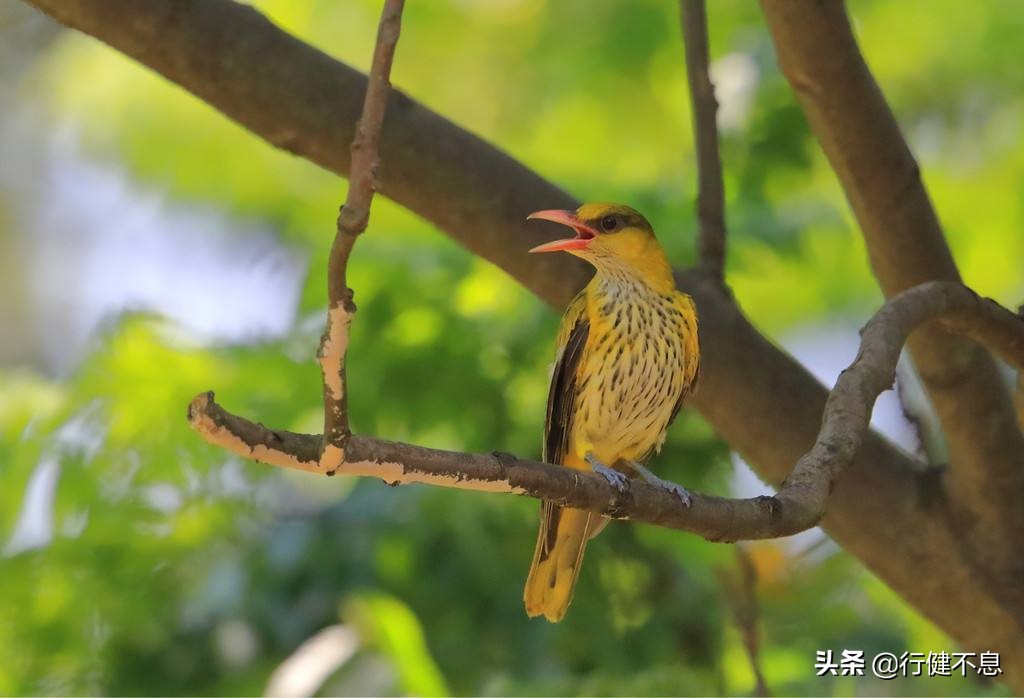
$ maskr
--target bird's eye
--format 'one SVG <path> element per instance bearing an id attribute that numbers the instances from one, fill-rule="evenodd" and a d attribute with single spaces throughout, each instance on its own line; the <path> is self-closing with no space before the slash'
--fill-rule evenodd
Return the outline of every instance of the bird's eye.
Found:
<path id="1" fill-rule="evenodd" d="M 610 232 L 616 229 L 618 225 L 618 221 L 616 217 L 612 215 L 604 216 L 600 221 L 600 227 L 606 232 Z"/>

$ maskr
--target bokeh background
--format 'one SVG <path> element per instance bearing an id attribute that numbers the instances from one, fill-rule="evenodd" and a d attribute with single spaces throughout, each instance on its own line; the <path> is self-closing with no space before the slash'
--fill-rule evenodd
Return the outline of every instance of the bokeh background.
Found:
<path id="1" fill-rule="evenodd" d="M 513 497 L 305 476 L 231 458 L 191 434 L 183 416 L 190 397 L 212 387 L 227 407 L 282 428 L 313 432 L 320 424 L 319 372 L 313 358 L 323 321 L 326 255 L 346 183 L 251 136 L 185 92 L 93 40 L 64 30 L 14 0 L 0 0 L 0 694 L 259 694 L 269 688 L 358 695 L 744 694 L 755 686 L 734 610 L 744 603 L 734 548 L 649 526 L 613 525 L 591 545 L 572 611 L 557 627 L 524 617 L 520 592 L 536 534 L 537 502 Z M 433 0 L 409 3 L 393 76 L 397 86 L 586 199 L 626 201 L 647 213 L 677 265 L 693 262 L 695 171 L 677 8 L 673 1 Z M 353 425 L 360 432 L 439 447 L 538 455 L 556 315 L 492 266 L 468 254 L 414 215 L 380 199 L 349 271 L 361 305 L 350 354 Z M 728 280 L 754 323 L 830 383 L 855 353 L 857 330 L 880 301 L 860 239 L 835 180 L 779 72 L 755 2 L 716 0 L 709 5 L 731 234 Z M 862 46 L 917 155 L 967 283 L 1013 308 L 1024 297 L 1021 174 L 1024 170 L 1023 3 L 950 0 L 856 0 L 851 6 Z M 957 647 L 818 531 L 747 547 L 757 575 L 762 669 L 775 694 L 1003 695 L 1000 685 L 972 678 L 815 677 L 815 651 L 955 651 Z M 377 1 L 271 0 L 253 3 L 285 29 L 352 65 L 367 68 L 379 9 Z M 697 414 L 685 413 L 655 464 L 665 476 L 704 491 L 750 495 L 765 489 Z M 896 397 L 886 395 L 875 424 L 911 452 L 935 448 L 906 422 Z M 900 371 L 906 401 L 928 421 L 910 374 Z"/>

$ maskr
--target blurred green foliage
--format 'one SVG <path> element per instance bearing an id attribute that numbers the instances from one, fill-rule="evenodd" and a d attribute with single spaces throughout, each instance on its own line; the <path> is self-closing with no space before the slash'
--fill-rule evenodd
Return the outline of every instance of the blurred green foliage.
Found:
<path id="1" fill-rule="evenodd" d="M 535 501 L 422 487 L 390 489 L 377 482 L 321 481 L 230 459 L 189 433 L 183 411 L 193 394 L 213 387 L 228 407 L 278 427 L 315 431 L 319 422 L 319 376 L 313 358 L 322 310 L 326 255 L 343 182 L 258 140 L 190 96 L 96 42 L 68 33 L 42 52 L 22 81 L 23 94 L 46 99 L 54 123 L 73 121 L 92 156 L 121 162 L 137 180 L 166 191 L 181 205 L 209 205 L 275 225 L 283 242 L 310 259 L 295 330 L 279 341 L 218 346 L 192 340 L 157 317 L 133 313 L 110 325 L 70 375 L 58 378 L 0 366 L 0 536 L 11 539 L 30 483 L 47 467 L 56 475 L 52 541 L 41 547 L 8 551 L 0 563 L 0 693 L 260 694 L 276 666 L 317 630 L 340 621 L 358 630 L 357 654 L 326 683 L 324 693 L 543 695 L 744 694 L 754 683 L 721 577 L 735 573 L 732 549 L 651 527 L 614 525 L 592 545 L 572 610 L 558 627 L 525 618 L 519 597 L 537 526 Z M 670 0 L 594 3 L 529 0 L 410 2 L 393 79 L 409 93 L 588 199 L 625 200 L 648 213 L 677 264 L 692 261 L 694 168 L 676 5 Z M 349 276 L 361 304 L 350 353 L 352 420 L 357 431 L 439 447 L 538 455 L 555 315 L 511 281 L 390 202 L 377 200 L 369 233 L 360 241 Z M 1024 153 L 1019 42 L 1024 4 L 863 0 L 852 7 L 864 50 L 918 155 L 967 283 L 1014 307 L 1021 294 Z M 755 2 L 716 0 L 710 9 L 712 47 L 734 112 L 722 114 L 730 228 L 729 280 L 754 322 L 772 335 L 837 316 L 863 318 L 880 298 L 844 198 L 778 71 Z M 763 669 L 777 694 L 1000 694 L 999 686 L 958 678 L 913 679 L 889 684 L 865 678 L 814 678 L 815 650 L 952 651 L 955 646 L 847 556 L 825 544 L 801 555 L 781 541 L 751 546 L 759 574 Z M 379 3 L 269 0 L 255 3 L 283 27 L 355 66 L 368 65 Z M 702 490 L 726 492 L 733 465 L 726 448 L 697 415 L 684 416 L 656 462 L 666 476 Z"/>

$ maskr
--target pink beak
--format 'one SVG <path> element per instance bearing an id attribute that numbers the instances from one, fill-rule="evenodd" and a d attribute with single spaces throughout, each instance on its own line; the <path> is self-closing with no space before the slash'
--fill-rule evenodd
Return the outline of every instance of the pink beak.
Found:
<path id="1" fill-rule="evenodd" d="M 595 230 L 578 219 L 575 212 L 566 210 L 542 210 L 530 214 L 526 220 L 545 220 L 568 226 L 576 232 L 576 238 L 563 239 L 540 245 L 529 250 L 530 253 L 584 250 L 597 235 Z"/>

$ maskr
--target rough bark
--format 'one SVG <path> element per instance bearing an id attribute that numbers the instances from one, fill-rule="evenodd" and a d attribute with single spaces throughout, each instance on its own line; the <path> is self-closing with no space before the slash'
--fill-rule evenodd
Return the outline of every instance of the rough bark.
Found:
<path id="1" fill-rule="evenodd" d="M 782 70 L 792 86 L 814 132 L 839 179 L 862 230 L 874 273 L 886 297 L 930 280 L 961 281 L 958 270 L 922 180 L 920 170 L 883 95 L 861 55 L 842 1 L 761 0 Z M 1002 530 L 1001 541 L 1020 541 L 1024 536 L 1024 508 L 1013 503 L 1024 500 L 1024 436 L 1019 428 L 1009 392 L 989 354 L 968 339 L 933 326 L 918 333 L 910 343 L 912 358 L 941 421 L 949 455 L 948 485 L 984 525 Z"/>

